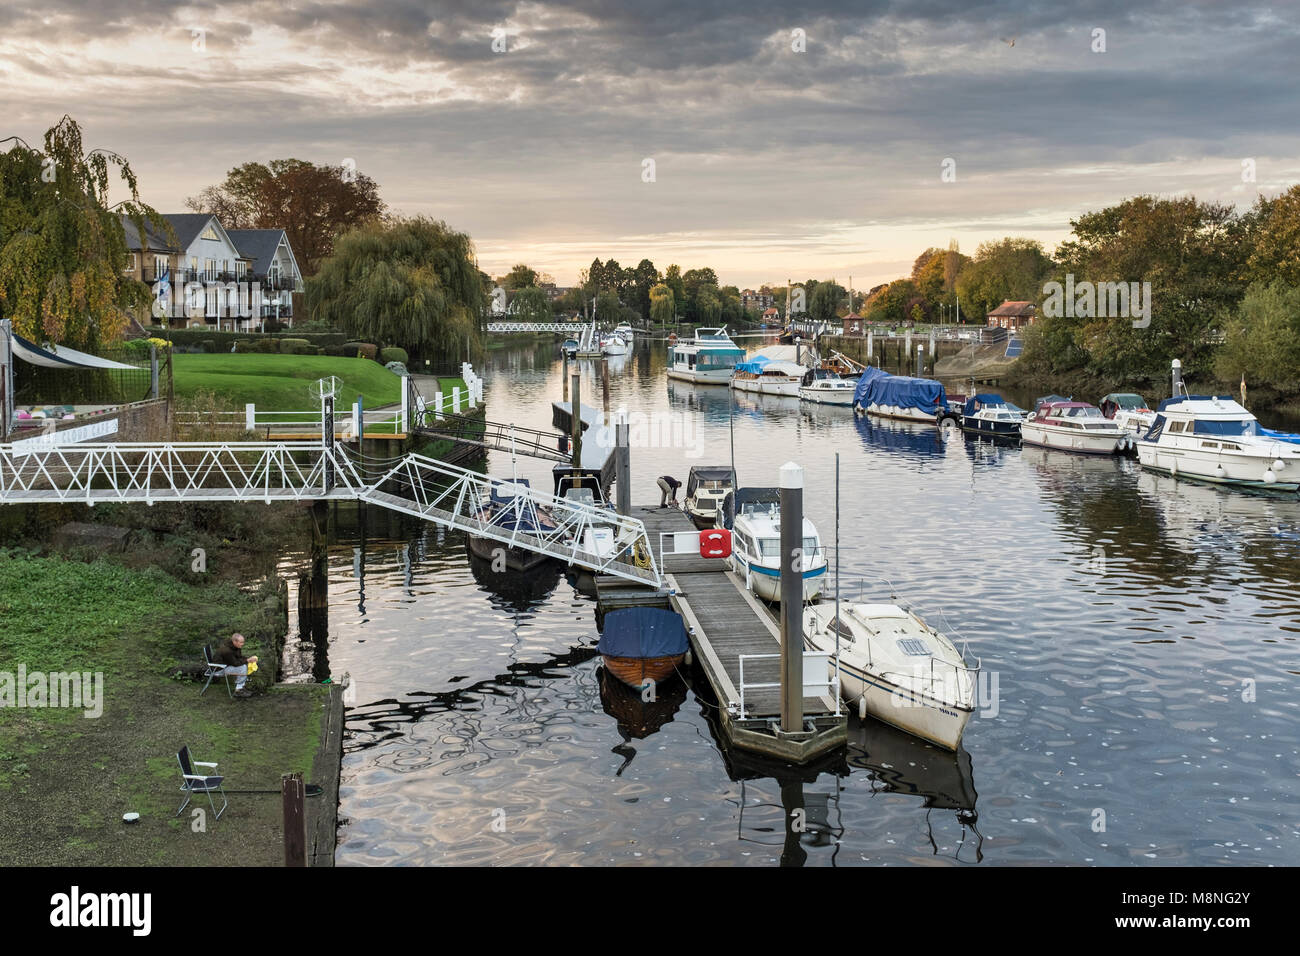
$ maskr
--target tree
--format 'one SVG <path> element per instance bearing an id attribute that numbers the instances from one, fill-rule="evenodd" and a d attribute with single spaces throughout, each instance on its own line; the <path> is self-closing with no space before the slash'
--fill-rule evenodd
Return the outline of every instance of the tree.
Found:
<path id="1" fill-rule="evenodd" d="M 1273 200 L 1259 199 L 1254 211 L 1259 222 L 1248 263 L 1249 275 L 1257 281 L 1280 280 L 1294 286 L 1300 286 L 1300 186 L 1294 186 Z"/>
<path id="2" fill-rule="evenodd" d="M 659 273 L 652 262 L 643 258 L 631 272 L 628 283 L 627 296 L 631 305 L 639 314 L 639 318 L 644 318 L 650 314 L 650 290 L 660 279 Z"/>
<path id="3" fill-rule="evenodd" d="M 1297 371 L 1300 367 L 1300 288 L 1280 281 L 1271 284 L 1255 283 L 1248 288 L 1239 305 L 1222 323 L 1225 340 L 1217 358 L 1216 367 L 1220 379 L 1234 383 L 1244 376 L 1251 385 L 1267 386 L 1292 393 L 1297 389 Z"/>
<path id="4" fill-rule="evenodd" d="M 539 275 L 536 271 L 524 264 L 516 264 L 508 274 L 500 279 L 500 284 L 508 291 L 515 291 L 537 286 L 539 282 Z"/>
<path id="5" fill-rule="evenodd" d="M 672 292 L 676 309 L 683 309 L 686 298 L 686 294 L 680 266 L 673 264 L 666 269 L 664 275 L 664 284 L 668 286 Z"/>
<path id="6" fill-rule="evenodd" d="M 332 253 L 335 240 L 344 231 L 381 216 L 386 211 L 374 181 L 351 167 L 325 166 L 291 158 L 272 161 L 268 164 L 251 162 L 230 170 L 224 183 L 209 187 L 185 202 L 192 211 L 214 213 L 227 228 L 284 228 L 304 275 L 313 275 L 322 260 Z"/>
<path id="7" fill-rule="evenodd" d="M 545 291 L 536 286 L 531 285 L 517 291 L 508 307 L 513 317 L 521 321 L 538 322 L 545 322 L 550 320 L 552 316 L 551 304 Z"/>
<path id="8" fill-rule="evenodd" d="M 708 325 L 716 325 L 721 315 L 722 302 L 715 287 L 703 287 L 698 292 L 696 303 L 696 315 L 699 322 Z"/>
<path id="9" fill-rule="evenodd" d="M 650 302 L 650 318 L 653 323 L 663 326 L 672 326 L 675 321 L 675 304 L 672 290 L 666 283 L 659 283 L 652 287 L 649 294 Z"/>
<path id="10" fill-rule="evenodd" d="M 131 197 L 114 208 L 129 219 L 140 236 L 148 235 L 146 224 L 173 240 L 170 227 L 158 212 L 139 199 L 136 176 L 125 158 L 104 150 L 83 151 L 81 129 L 66 115 L 44 135 L 44 151 L 35 150 L 15 136 L 3 141 L 17 144 L 0 155 L 0 315 L 12 320 L 16 334 L 90 351 L 120 338 L 128 322 L 127 308 L 147 304 L 150 297 L 145 285 L 123 274 L 129 257 L 121 216 L 107 206 L 112 166 Z"/>
<path id="11" fill-rule="evenodd" d="M 322 262 L 317 275 L 306 282 L 307 307 L 312 320 L 327 322 L 358 339 L 405 348 L 417 352 L 454 352 L 468 336 L 476 334 L 487 300 L 482 274 L 476 267 L 472 243 L 467 235 L 453 231 L 444 223 L 423 216 L 382 223 L 374 220 L 339 236 L 333 255 Z"/>
<path id="12" fill-rule="evenodd" d="M 971 264 L 959 272 L 956 287 L 965 314 L 971 318 L 981 318 L 1005 301 L 1039 301 L 1043 294 L 1043 285 L 1051 275 L 1054 265 L 1038 241 L 1026 238 L 1005 238 L 1001 240 L 981 243 Z"/>
<path id="13" fill-rule="evenodd" d="M 621 319 L 622 304 L 614 291 L 606 289 L 599 294 L 596 301 L 596 320 L 602 324 L 617 325 Z"/>
<path id="14" fill-rule="evenodd" d="M 824 281 L 816 283 L 808 302 L 808 314 L 814 321 L 830 323 L 834 322 L 838 316 L 839 307 L 847 297 L 847 290 L 834 281 Z"/>

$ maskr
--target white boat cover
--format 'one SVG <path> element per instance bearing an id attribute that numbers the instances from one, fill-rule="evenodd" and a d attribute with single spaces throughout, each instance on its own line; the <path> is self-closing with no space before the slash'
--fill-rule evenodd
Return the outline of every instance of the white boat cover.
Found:
<path id="1" fill-rule="evenodd" d="M 28 363 L 44 367 L 57 368 L 81 368 L 127 370 L 133 370 L 137 367 L 85 353 L 63 346 L 40 347 L 15 333 L 12 337 L 14 354 Z"/>

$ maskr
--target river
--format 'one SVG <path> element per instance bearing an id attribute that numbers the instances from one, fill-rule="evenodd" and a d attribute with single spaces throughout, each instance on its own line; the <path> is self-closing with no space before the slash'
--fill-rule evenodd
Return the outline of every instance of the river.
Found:
<path id="1" fill-rule="evenodd" d="M 806 468 L 805 510 L 831 545 L 835 527 L 835 454 L 840 454 L 840 577 L 845 595 L 908 604 L 982 660 L 986 683 L 958 755 L 947 754 L 873 722 L 851 717 L 848 752 L 801 778 L 720 751 L 709 721 L 714 701 L 674 681 L 652 708 L 601 680 L 594 606 L 557 568 L 503 582 L 468 558 L 464 536 L 371 508 L 340 505 L 327 552 L 328 639 L 292 641 L 284 665 L 300 677 L 350 674 L 337 855 L 339 865 L 493 864 L 974 865 L 1298 865 L 1300 850 L 1300 501 L 1155 477 L 1128 461 L 984 444 L 926 427 L 879 423 L 844 410 L 737 394 L 732 414 L 727 389 L 667 381 L 662 344 L 643 343 L 611 372 L 611 406 L 645 414 L 649 423 L 632 450 L 633 501 L 658 501 L 657 476 L 729 460 L 732 440 L 741 484 L 776 485 L 778 466 L 791 459 Z M 488 417 L 546 430 L 561 389 L 561 365 L 551 345 L 490 352 L 483 371 Z M 551 464 L 492 451 L 487 468 L 549 487 Z M 582 363 L 584 401 L 600 401 L 598 364 Z M 286 552 L 282 568 L 293 582 L 307 555 Z"/>

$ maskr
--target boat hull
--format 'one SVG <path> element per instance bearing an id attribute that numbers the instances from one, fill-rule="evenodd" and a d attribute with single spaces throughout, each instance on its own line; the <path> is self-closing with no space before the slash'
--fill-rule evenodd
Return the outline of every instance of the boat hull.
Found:
<path id="1" fill-rule="evenodd" d="M 962 430 L 970 434 L 1009 438 L 1021 436 L 1022 423 L 1014 421 L 999 421 L 979 418 L 974 416 L 964 416 L 962 422 Z"/>
<path id="2" fill-rule="evenodd" d="M 742 557 L 733 553 L 732 566 L 736 573 L 748 581 L 748 585 L 754 594 L 766 601 L 779 603 L 781 599 L 780 576 L 776 569 L 763 568 L 750 564 Z M 803 600 L 808 601 L 817 599 L 822 592 L 826 574 L 826 565 L 803 572 Z"/>
<path id="3" fill-rule="evenodd" d="M 758 394 L 791 397 L 799 397 L 801 384 L 800 380 L 794 378 L 773 380 L 765 382 L 760 379 L 740 379 L 734 378 L 730 381 L 733 389 Z"/>
<path id="4" fill-rule="evenodd" d="M 1139 463 L 1146 469 L 1180 478 L 1187 478 L 1214 483 L 1279 492 L 1294 493 L 1300 490 L 1300 470 L 1291 470 L 1284 481 L 1280 473 L 1274 482 L 1268 482 L 1263 478 L 1273 461 L 1272 457 L 1245 455 L 1199 453 L 1195 449 L 1163 447 L 1157 443 L 1137 442 Z M 1225 472 L 1221 476 L 1216 473 L 1220 468 Z"/>
<path id="5" fill-rule="evenodd" d="M 697 384 L 720 385 L 725 385 L 729 383 L 732 372 L 731 368 L 721 368 L 701 370 L 697 369 L 681 369 L 670 366 L 667 371 L 667 377 Z"/>
<path id="6" fill-rule="evenodd" d="M 527 571 L 537 567 L 550 559 L 546 555 L 516 547 L 510 547 L 494 539 L 470 535 L 468 541 L 469 548 L 474 555 L 486 561 L 495 563 L 500 560 L 499 551 L 504 550 L 505 568 L 514 571 Z"/>
<path id="7" fill-rule="evenodd" d="M 868 715 L 951 751 L 957 751 L 973 710 L 913 692 L 882 677 L 859 669 L 842 660 L 840 666 L 841 693 L 846 700 L 863 706 Z"/>
<path id="8" fill-rule="evenodd" d="M 1119 453 L 1121 441 L 1127 442 L 1127 436 L 1092 434 L 1079 430 L 1071 429 L 1060 429 L 1027 422 L 1021 425 L 1020 431 L 1022 443 L 1083 454 L 1110 455 Z"/>
<path id="9" fill-rule="evenodd" d="M 607 670 L 627 686 L 639 689 L 648 681 L 659 683 L 673 675 L 684 659 L 685 653 L 651 658 L 628 657 L 601 655 Z"/>
<path id="10" fill-rule="evenodd" d="M 934 424 L 938 421 L 936 415 L 917 408 L 906 408 L 898 406 L 884 406 L 872 403 L 863 410 L 872 416 L 896 420 Z"/>
<path id="11" fill-rule="evenodd" d="M 810 387 L 800 387 L 799 396 L 802 400 L 825 405 L 850 406 L 853 401 L 854 389 L 821 389 Z"/>

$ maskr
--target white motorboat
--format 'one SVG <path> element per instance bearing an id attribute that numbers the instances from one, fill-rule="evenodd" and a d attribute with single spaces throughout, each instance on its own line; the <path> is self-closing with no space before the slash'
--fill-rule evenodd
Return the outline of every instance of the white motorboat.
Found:
<path id="1" fill-rule="evenodd" d="M 634 341 L 634 331 L 631 325 L 627 323 L 623 323 L 614 328 L 614 333 L 620 336 L 630 347 Z"/>
<path id="2" fill-rule="evenodd" d="M 1113 454 L 1124 451 L 1132 440 L 1132 436 L 1090 404 L 1071 401 L 1057 402 L 1045 401 L 1040 403 L 1021 425 L 1020 434 L 1023 443 L 1086 454 Z"/>
<path id="3" fill-rule="evenodd" d="M 602 355 L 611 356 L 619 356 L 626 355 L 629 350 L 629 342 L 616 332 L 604 337 L 601 344 Z"/>
<path id="4" fill-rule="evenodd" d="M 1136 393 L 1109 393 L 1097 404 L 1104 417 L 1112 420 L 1124 430 L 1136 436 L 1142 436 L 1149 430 L 1155 419 L 1155 413 L 1147 405 L 1146 400 Z"/>
<path id="5" fill-rule="evenodd" d="M 838 632 L 838 667 L 842 698 L 858 706 L 860 717 L 871 716 L 954 752 L 974 710 L 979 664 L 971 668 L 951 641 L 909 610 L 890 604 L 841 603 L 837 617 L 834 604 L 825 603 L 804 608 L 804 641 L 814 650 L 835 652 Z"/>
<path id="6" fill-rule="evenodd" d="M 744 359 L 745 352 L 732 341 L 725 328 L 698 328 L 693 340 L 673 342 L 670 346 L 666 373 L 668 377 L 702 384 L 727 384 L 736 365 Z"/>
<path id="7" fill-rule="evenodd" d="M 825 369 L 814 369 L 807 373 L 799 389 L 799 396 L 802 400 L 821 404 L 845 406 L 852 406 L 856 380 L 842 377 L 833 371 Z"/>
<path id="8" fill-rule="evenodd" d="M 800 396 L 800 390 L 807 368 L 797 362 L 782 360 L 769 360 L 763 355 L 737 365 L 730 382 L 732 389 L 766 395 L 776 395 L 796 398 Z"/>
<path id="9" fill-rule="evenodd" d="M 735 491 L 735 471 L 729 466 L 692 466 L 689 473 L 683 508 L 699 527 L 706 528 L 715 528 L 718 514 L 726 495 Z"/>
<path id="10" fill-rule="evenodd" d="M 739 489 L 733 497 L 736 511 L 731 523 L 732 543 L 731 566 L 755 594 L 767 601 L 780 601 L 780 580 L 781 558 L 779 493 L 777 489 Z M 803 600 L 815 600 L 822 591 L 827 569 L 826 556 L 813 522 L 805 516 L 803 522 L 800 560 Z"/>
<path id="11" fill-rule="evenodd" d="M 578 357 L 599 357 L 602 353 L 599 333 L 596 328 L 596 321 L 592 320 L 589 327 L 583 329 L 578 338 L 578 346 L 574 354 Z"/>
<path id="12" fill-rule="evenodd" d="M 1236 401 L 1226 397 L 1182 396 L 1161 402 L 1152 427 L 1137 443 L 1138 458 L 1144 468 L 1173 475 L 1220 483 L 1293 492 L 1300 489 L 1300 436 L 1263 428 L 1255 417 Z"/>
<path id="13" fill-rule="evenodd" d="M 994 393 L 972 395 L 964 404 L 962 409 L 961 428 L 967 433 L 997 438 L 1018 438 L 1026 415 L 1024 410 L 1007 402 L 999 395 Z"/>

